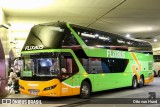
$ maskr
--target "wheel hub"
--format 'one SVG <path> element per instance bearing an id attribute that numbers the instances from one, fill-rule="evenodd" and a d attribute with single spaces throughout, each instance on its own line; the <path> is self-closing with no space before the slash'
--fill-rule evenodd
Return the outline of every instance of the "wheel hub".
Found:
<path id="1" fill-rule="evenodd" d="M 138 86 L 137 85 L 137 83 L 135 79 L 134 81 L 134 87 Z"/>
<path id="2" fill-rule="evenodd" d="M 89 90 L 87 86 L 83 86 L 82 89 L 82 94 L 87 95 L 89 92 Z"/>

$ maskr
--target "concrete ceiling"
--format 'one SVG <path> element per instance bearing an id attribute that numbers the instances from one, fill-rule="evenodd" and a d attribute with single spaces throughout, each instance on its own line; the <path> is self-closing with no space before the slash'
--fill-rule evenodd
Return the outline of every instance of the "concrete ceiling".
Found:
<path id="1" fill-rule="evenodd" d="M 12 25 L 12 34 L 19 33 L 15 36 L 16 40 L 25 40 L 27 36 L 29 30 L 34 24 L 57 21 L 59 20 L 90 27 L 117 34 L 124 36 L 129 33 L 133 38 L 137 38 L 149 41 L 153 46 L 154 50 L 160 50 L 160 42 L 159 44 L 160 38 L 160 0 L 42 0 L 2 0 L 2 8 L 6 16 L 8 21 Z M 154 43 L 153 39 L 157 39 L 158 41 Z M 20 26 L 18 27 L 13 27 L 14 26 Z"/>

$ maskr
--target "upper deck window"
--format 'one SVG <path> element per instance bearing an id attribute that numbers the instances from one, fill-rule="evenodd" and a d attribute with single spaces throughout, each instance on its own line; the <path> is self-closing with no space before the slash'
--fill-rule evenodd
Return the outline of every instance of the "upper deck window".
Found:
<path id="1" fill-rule="evenodd" d="M 48 26 L 36 25 L 38 26 L 34 26 L 31 30 L 28 37 L 22 50 L 26 51 L 31 50 L 38 50 L 42 48 L 35 48 L 38 47 L 43 47 L 43 49 L 55 48 L 56 49 L 61 48 L 62 42 L 64 38 L 64 35 L 65 29 L 64 29 L 60 27 L 52 26 Z"/>
<path id="2" fill-rule="evenodd" d="M 73 28 L 81 38 L 87 46 L 90 46 L 102 48 L 113 49 L 126 51 L 130 51 L 144 53 L 148 52 L 151 53 L 152 51 L 152 47 L 148 42 L 135 40 L 134 39 L 130 39 L 114 34 L 106 32 L 101 31 L 88 28 L 78 26 L 74 25 L 72 25 Z"/>

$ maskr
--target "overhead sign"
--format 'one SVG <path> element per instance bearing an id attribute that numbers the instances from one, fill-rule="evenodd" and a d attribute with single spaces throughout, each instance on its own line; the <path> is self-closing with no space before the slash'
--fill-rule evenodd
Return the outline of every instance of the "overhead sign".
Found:
<path id="1" fill-rule="evenodd" d="M 40 50 L 44 48 L 43 45 L 38 45 L 40 46 L 26 46 L 25 48 L 26 52 L 28 50 Z"/>

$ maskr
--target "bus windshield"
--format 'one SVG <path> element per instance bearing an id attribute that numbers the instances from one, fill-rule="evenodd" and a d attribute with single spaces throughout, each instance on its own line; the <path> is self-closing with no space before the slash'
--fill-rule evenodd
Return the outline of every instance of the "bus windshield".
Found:
<path id="1" fill-rule="evenodd" d="M 28 55 L 24 55 L 23 58 L 24 59 L 23 62 L 24 62 L 21 68 L 23 68 L 22 71 L 22 75 L 21 75 L 22 77 L 21 78 L 29 80 L 35 79 L 36 80 L 48 80 L 54 77 L 59 78 L 60 74 L 60 73 L 59 54 L 61 54 L 57 52 L 53 53 L 55 52 L 51 53 L 41 53 Z"/>
<path id="2" fill-rule="evenodd" d="M 25 58 L 24 72 L 25 71 L 32 71 L 33 75 L 40 76 L 58 76 L 59 72 L 59 67 L 58 58 L 43 58 L 31 59 Z"/>
<path id="3" fill-rule="evenodd" d="M 79 71 L 78 67 L 71 53 L 67 52 L 49 52 L 45 53 L 37 53 L 28 55 L 23 55 L 23 64 L 21 65 L 22 70 L 21 79 L 24 80 L 34 80 L 38 81 L 49 80 L 54 79 L 52 78 L 64 79 L 68 78 Z"/>

